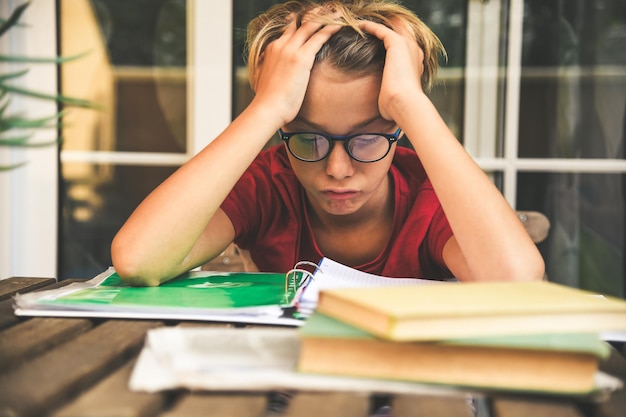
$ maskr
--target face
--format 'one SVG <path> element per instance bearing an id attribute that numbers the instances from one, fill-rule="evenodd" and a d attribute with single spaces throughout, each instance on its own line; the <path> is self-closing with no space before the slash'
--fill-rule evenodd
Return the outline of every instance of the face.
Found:
<path id="1" fill-rule="evenodd" d="M 304 101 L 298 116 L 283 129 L 287 132 L 304 131 L 314 131 L 338 136 L 360 133 L 393 133 L 397 128 L 394 122 L 383 119 L 378 112 L 378 99 L 381 81 L 379 76 L 370 76 L 354 78 L 322 63 L 316 65 L 313 69 Z M 310 203 L 318 215 L 349 215 L 385 204 L 389 191 L 390 183 L 388 173 L 395 149 L 395 143 L 388 155 L 380 161 L 369 163 L 364 163 L 353 160 L 346 151 L 341 142 L 335 142 L 331 152 L 325 159 L 317 162 L 305 162 L 297 159 L 288 153 L 293 170 L 305 189 Z"/>

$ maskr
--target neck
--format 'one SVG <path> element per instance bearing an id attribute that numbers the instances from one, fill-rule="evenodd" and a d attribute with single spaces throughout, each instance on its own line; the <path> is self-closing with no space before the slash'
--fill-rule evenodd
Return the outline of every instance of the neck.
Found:
<path id="1" fill-rule="evenodd" d="M 368 204 L 355 213 L 348 215 L 339 216 L 321 212 L 310 205 L 308 209 L 311 226 L 317 244 L 324 255 L 344 264 L 352 266 L 362 265 L 376 258 L 384 249 L 388 242 L 393 225 L 394 202 L 389 180 L 384 188 L 381 198 L 375 198 L 377 204 Z"/>

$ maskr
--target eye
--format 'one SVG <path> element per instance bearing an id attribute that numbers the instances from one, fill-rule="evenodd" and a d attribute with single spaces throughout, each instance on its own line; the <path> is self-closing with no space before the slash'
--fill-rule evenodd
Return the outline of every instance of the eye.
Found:
<path id="1" fill-rule="evenodd" d="M 318 160 L 323 158 L 328 152 L 330 145 L 329 140 L 320 134 L 304 132 L 303 133 L 299 133 L 292 136 L 289 142 L 289 148 L 296 156 L 305 160 Z"/>
<path id="2" fill-rule="evenodd" d="M 319 136 L 313 133 L 300 133 L 292 136 L 292 138 L 305 141 L 309 141 L 314 140 Z"/>
<path id="3" fill-rule="evenodd" d="M 387 140 L 381 136 L 377 135 L 360 135 L 362 136 L 355 137 L 350 140 L 350 144 L 352 148 L 361 147 L 365 147 L 378 144 L 383 140 Z"/>

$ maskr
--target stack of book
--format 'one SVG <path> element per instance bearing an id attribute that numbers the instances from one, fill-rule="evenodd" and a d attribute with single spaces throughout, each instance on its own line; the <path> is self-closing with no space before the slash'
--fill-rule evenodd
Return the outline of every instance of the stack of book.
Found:
<path id="1" fill-rule="evenodd" d="M 375 378 L 498 390 L 570 394 L 588 394 L 607 389 L 614 389 L 621 383 L 597 370 L 599 361 L 608 357 L 611 348 L 598 334 L 608 331 L 626 332 L 626 301 L 597 295 L 585 291 L 547 282 L 525 283 L 451 283 L 397 287 L 344 288 L 321 291 L 316 310 L 299 331 L 301 345 L 298 368 L 301 372 Z"/>

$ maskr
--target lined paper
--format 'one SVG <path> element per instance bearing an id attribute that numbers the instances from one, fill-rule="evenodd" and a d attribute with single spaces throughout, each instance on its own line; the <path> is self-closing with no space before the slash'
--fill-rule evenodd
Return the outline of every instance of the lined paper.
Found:
<path id="1" fill-rule="evenodd" d="M 311 313 L 315 309 L 320 291 L 324 289 L 349 288 L 387 286 L 400 286 L 442 283 L 437 281 L 415 278 L 394 278 L 381 276 L 369 273 L 363 272 L 327 258 L 323 258 L 313 276 L 313 278 L 306 288 L 298 309 L 300 313 L 306 315 Z"/>

